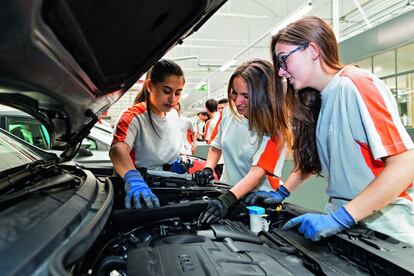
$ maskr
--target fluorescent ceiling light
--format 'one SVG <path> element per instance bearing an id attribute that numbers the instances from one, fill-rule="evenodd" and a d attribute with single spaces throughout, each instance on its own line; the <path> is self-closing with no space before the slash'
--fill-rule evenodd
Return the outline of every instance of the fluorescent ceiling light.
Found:
<path id="1" fill-rule="evenodd" d="M 308 13 L 312 10 L 312 1 L 307 1 L 307 2 L 296 10 L 290 15 L 283 20 L 282 21 L 278 26 L 271 31 L 271 34 L 272 36 L 278 33 L 278 31 L 282 29 L 288 25 L 288 24 L 297 20 Z"/>
<path id="2" fill-rule="evenodd" d="M 222 72 L 226 71 L 229 68 L 235 64 L 236 64 L 237 60 L 237 58 L 234 58 L 222 66 L 220 67 L 219 71 Z"/>

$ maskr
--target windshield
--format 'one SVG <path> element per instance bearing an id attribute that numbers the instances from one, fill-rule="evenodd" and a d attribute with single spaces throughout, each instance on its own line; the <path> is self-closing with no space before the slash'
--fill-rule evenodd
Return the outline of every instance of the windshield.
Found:
<path id="1" fill-rule="evenodd" d="M 37 160 L 41 160 L 42 158 L 31 151 L 22 144 L 15 140 L 11 138 L 2 132 L 0 130 L 0 156 L 1 160 L 0 165 L 0 171 L 4 171 L 15 167 L 31 163 Z"/>

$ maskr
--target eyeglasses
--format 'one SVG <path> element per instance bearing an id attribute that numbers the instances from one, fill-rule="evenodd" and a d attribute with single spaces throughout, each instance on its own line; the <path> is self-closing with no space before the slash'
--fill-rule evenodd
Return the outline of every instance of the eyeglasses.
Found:
<path id="1" fill-rule="evenodd" d="M 307 48 L 308 47 L 308 43 L 307 45 L 301 45 L 291 51 L 286 54 L 283 55 L 282 53 L 278 55 L 277 59 L 281 68 L 284 70 L 287 70 L 287 66 L 286 62 L 290 55 L 294 54 L 294 53 Z"/>

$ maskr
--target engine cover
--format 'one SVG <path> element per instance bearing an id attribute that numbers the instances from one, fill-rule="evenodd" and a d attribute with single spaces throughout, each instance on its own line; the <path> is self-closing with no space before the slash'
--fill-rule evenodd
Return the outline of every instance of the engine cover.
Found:
<path id="1" fill-rule="evenodd" d="M 302 266 L 302 261 L 298 258 L 287 255 L 273 249 L 264 250 L 263 246 L 250 243 L 236 242 L 230 239 L 226 239 L 222 242 L 213 241 L 205 237 L 188 235 L 184 236 L 167 237 L 158 244 L 152 247 L 147 247 L 131 250 L 128 254 L 127 269 L 128 275 L 277 275 L 314 275 Z"/>
<path id="2" fill-rule="evenodd" d="M 258 238 L 245 226 L 236 222 L 227 221 L 212 227 L 213 237 L 206 237 L 212 234 L 207 231 L 201 231 L 193 235 L 189 234 L 164 237 L 155 241 L 149 246 L 128 250 L 127 269 L 128 275 L 293 275 L 314 275 L 304 267 L 302 260 L 294 256 L 285 254 L 278 250 L 263 246 Z M 224 238 L 226 233 L 232 233 L 228 230 L 237 230 L 230 236 L 234 238 Z"/>

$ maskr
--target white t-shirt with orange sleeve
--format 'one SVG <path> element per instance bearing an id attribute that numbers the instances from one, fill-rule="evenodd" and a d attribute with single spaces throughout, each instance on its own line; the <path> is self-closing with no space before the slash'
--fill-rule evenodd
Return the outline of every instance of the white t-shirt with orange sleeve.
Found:
<path id="1" fill-rule="evenodd" d="M 220 112 L 216 112 L 212 118 L 206 123 L 205 135 L 205 139 L 209 145 L 213 140 L 214 140 L 218 132 L 218 127 L 222 116 Z"/>
<path id="2" fill-rule="evenodd" d="M 280 146 L 268 136 L 264 136 L 261 143 L 255 132 L 249 130 L 248 125 L 248 121 L 245 117 L 238 118 L 227 107 L 223 113 L 222 119 L 218 127 L 218 132 L 216 138 L 211 142 L 211 146 L 222 150 L 222 155 L 224 162 L 224 169 L 220 180 L 228 184 L 233 186 L 239 182 L 249 171 L 252 166 L 257 166 L 261 167 L 266 171 L 266 175 L 260 182 L 256 190 L 264 190 L 268 191 L 275 190 L 279 185 L 279 181 L 286 153 L 286 146 Z"/>
<path id="3" fill-rule="evenodd" d="M 165 116 L 161 116 L 151 113 L 152 125 L 150 121 L 145 103 L 138 103 L 124 111 L 118 120 L 115 127 L 114 136 L 112 143 L 121 142 L 128 144 L 131 149 L 130 155 L 136 167 L 144 167 L 151 170 L 162 170 L 162 165 L 170 163 L 179 156 L 183 143 L 181 132 L 180 121 L 177 111 L 173 109 Z"/>
<path id="4" fill-rule="evenodd" d="M 399 117 L 396 102 L 388 87 L 379 79 L 369 72 L 353 66 L 348 66 L 343 69 L 332 79 L 321 93 L 321 108 L 317 124 L 316 134 L 318 151 L 321 162 L 323 176 L 327 178 L 329 183 L 327 190 L 328 195 L 333 199 L 337 198 L 349 201 L 359 194 L 382 170 L 385 166 L 384 158 L 401 153 L 414 148 L 413 144 Z M 414 191 L 411 186 L 395 200 L 409 205 L 413 205 Z"/>
<path id="5" fill-rule="evenodd" d="M 385 158 L 413 149 L 414 145 L 403 125 L 399 117 L 396 101 L 389 88 L 378 77 L 367 71 L 351 66 L 347 66 L 340 71 L 328 84 L 321 93 L 321 108 L 316 128 L 317 145 L 323 176 L 327 178 L 329 184 L 327 190 L 330 200 L 326 211 L 336 210 L 357 196 L 380 174 L 385 167 Z M 387 206 L 360 222 L 369 228 L 414 244 L 414 188 L 412 183 L 407 183 L 408 187 Z M 398 184 L 391 181 L 388 185 Z"/>

